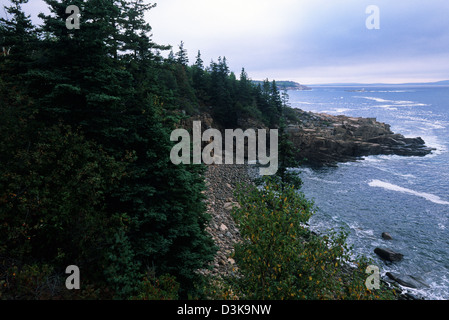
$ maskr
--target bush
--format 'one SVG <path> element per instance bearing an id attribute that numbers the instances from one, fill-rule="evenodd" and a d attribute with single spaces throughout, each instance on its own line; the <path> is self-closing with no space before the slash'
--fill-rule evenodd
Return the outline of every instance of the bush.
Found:
<path id="1" fill-rule="evenodd" d="M 76 264 L 83 270 L 84 278 L 96 281 L 102 278 L 102 266 L 105 260 L 104 253 L 109 244 L 109 239 L 119 228 L 117 218 L 108 216 L 104 209 L 105 192 L 120 178 L 124 171 L 124 166 L 105 153 L 98 145 L 88 140 L 68 126 L 59 125 L 46 128 L 38 128 L 35 132 L 31 132 L 31 127 L 24 126 L 14 134 L 7 135 L 1 130 L 2 136 L 7 138 L 0 142 L 1 159 L 0 176 L 0 256 L 19 261 L 23 265 L 41 264 L 40 270 L 45 273 L 45 265 L 51 266 L 58 273 L 63 273 L 67 265 Z M 36 274 L 34 267 L 28 270 Z"/>
<path id="2" fill-rule="evenodd" d="M 290 187 L 281 188 L 270 180 L 263 187 L 245 186 L 238 192 L 237 197 L 241 208 L 234 208 L 233 217 L 238 225 L 243 241 L 235 246 L 235 258 L 240 276 L 229 280 L 232 284 L 236 293 L 240 298 L 251 299 L 272 299 L 276 300 L 289 299 L 371 299 L 392 297 L 383 291 L 371 292 L 365 287 L 367 260 L 351 261 L 350 249 L 346 243 L 346 233 L 332 231 L 325 236 L 320 237 L 313 234 L 306 225 L 313 213 L 313 203 L 305 198 L 303 194 Z M 348 267 L 351 263 L 358 266 L 354 268 Z"/>
<path id="3" fill-rule="evenodd" d="M 139 289 L 139 294 L 131 299 L 134 300 L 177 300 L 180 286 L 178 282 L 176 282 L 176 278 L 168 274 L 166 274 L 156 278 L 153 273 L 149 272 L 144 278 L 141 283 Z"/>

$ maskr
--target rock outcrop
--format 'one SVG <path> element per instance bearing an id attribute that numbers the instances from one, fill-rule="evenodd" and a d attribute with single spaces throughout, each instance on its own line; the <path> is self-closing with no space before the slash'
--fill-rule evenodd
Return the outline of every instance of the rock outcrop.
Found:
<path id="1" fill-rule="evenodd" d="M 407 138 L 400 134 L 392 132 L 389 125 L 378 121 L 374 118 L 355 118 L 341 115 L 337 116 L 307 112 L 296 108 L 300 121 L 296 123 L 291 123 L 288 127 L 291 139 L 297 151 L 297 160 L 302 160 L 307 164 L 321 166 L 334 166 L 339 162 L 355 161 L 365 156 L 374 155 L 424 156 L 430 153 L 434 149 L 426 147 L 425 142 L 420 137 L 414 138 Z"/>
<path id="2" fill-rule="evenodd" d="M 385 274 L 391 279 L 395 281 L 401 285 L 405 287 L 416 289 L 426 288 L 430 286 L 428 284 L 424 282 L 424 280 L 418 277 L 411 275 L 402 275 L 394 273 L 388 272 Z"/>
<path id="3" fill-rule="evenodd" d="M 383 232 L 382 235 L 381 235 L 384 240 L 393 240 L 393 238 L 389 233 L 385 232 Z"/>
<path id="4" fill-rule="evenodd" d="M 289 123 L 287 130 L 296 151 L 296 157 L 304 164 L 315 166 L 335 166 L 340 162 L 356 161 L 366 156 L 378 155 L 424 156 L 431 153 L 433 149 L 426 146 L 422 138 L 407 138 L 400 134 L 392 132 L 389 125 L 378 121 L 374 118 L 349 117 L 342 115 L 335 116 L 326 114 L 308 112 L 298 109 L 293 109 L 296 114 L 297 121 Z M 212 128 L 217 129 L 224 134 L 224 129 L 206 112 L 183 121 L 181 126 L 188 130 L 192 129 L 192 121 L 201 121 L 202 131 Z M 262 128 L 268 129 L 264 124 L 254 118 L 243 118 L 238 120 L 238 125 L 242 130 Z"/>
<path id="5" fill-rule="evenodd" d="M 384 260 L 392 262 L 402 261 L 403 255 L 404 254 L 398 253 L 390 249 L 379 248 L 375 248 L 374 252 L 381 258 Z"/>

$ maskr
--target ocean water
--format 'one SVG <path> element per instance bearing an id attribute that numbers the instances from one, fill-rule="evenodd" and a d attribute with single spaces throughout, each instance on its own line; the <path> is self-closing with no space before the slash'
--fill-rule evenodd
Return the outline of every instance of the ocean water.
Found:
<path id="1" fill-rule="evenodd" d="M 374 260 L 384 274 L 389 271 L 407 275 L 420 276 L 430 287 L 419 290 L 403 288 L 404 290 L 427 299 L 449 299 L 449 87 L 412 86 L 408 87 L 401 86 L 369 87 L 362 92 L 352 91 L 359 88 L 337 87 L 315 87 L 310 91 L 289 91 L 291 106 L 307 111 L 326 113 L 334 115 L 342 114 L 357 117 L 375 117 L 378 121 L 390 124 L 393 132 L 402 134 L 407 137 L 422 137 L 428 146 L 437 149 L 426 157 L 408 157 L 392 155 L 369 156 L 360 161 L 339 164 L 337 168 L 324 168 L 320 169 L 302 168 L 300 175 L 304 182 L 302 190 L 308 198 L 313 199 L 318 210 L 311 220 L 311 227 L 318 231 L 343 227 L 349 234 L 348 241 L 353 247 L 355 255 L 362 254 Z M 405 255 L 401 262 L 385 263 L 372 251 L 377 247 L 389 248 Z M 388 241 L 381 238 L 382 231 L 392 235 L 393 239 Z"/>

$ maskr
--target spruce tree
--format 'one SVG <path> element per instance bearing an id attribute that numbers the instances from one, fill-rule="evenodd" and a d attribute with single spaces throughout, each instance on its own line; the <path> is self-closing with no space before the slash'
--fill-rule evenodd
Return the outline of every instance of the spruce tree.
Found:
<path id="1" fill-rule="evenodd" d="M 8 61 L 1 73 L 8 75 L 7 77 L 3 76 L 3 79 L 9 81 L 11 77 L 22 75 L 27 72 L 33 57 L 38 41 L 36 29 L 32 24 L 30 16 L 26 16 L 22 9 L 22 5 L 27 3 L 29 0 L 11 0 L 11 5 L 4 8 L 8 18 L 0 18 L 0 57 Z M 14 80 L 23 81 L 23 79 L 16 79 Z"/>
<path id="2" fill-rule="evenodd" d="M 229 69 L 226 58 L 218 57 L 218 64 L 212 61 L 210 67 L 211 72 L 210 81 L 210 89 L 211 103 L 213 107 L 213 114 L 218 123 L 219 123 L 226 128 L 235 128 L 237 121 L 232 99 L 231 95 L 229 75 Z"/>
<path id="3" fill-rule="evenodd" d="M 179 45 L 179 50 L 176 54 L 176 61 L 183 66 L 187 66 L 189 62 L 187 51 L 184 47 L 184 43 L 182 40 Z"/>
<path id="4" fill-rule="evenodd" d="M 105 184 L 101 192 L 104 201 L 102 209 L 108 220 L 117 223 L 107 230 L 97 229 L 100 236 L 108 235 L 97 260 L 90 267 L 100 273 L 117 297 L 126 298 L 134 293 L 145 272 L 151 270 L 158 276 L 170 272 L 181 285 L 180 289 L 183 296 L 192 291 L 198 277 L 195 271 L 206 266 L 212 259 L 214 251 L 213 242 L 204 230 L 207 218 L 201 192 L 204 188 L 202 167 L 173 166 L 169 158 L 171 147 L 170 134 L 179 120 L 164 108 L 165 97 L 160 96 L 159 79 L 164 73 L 159 51 L 167 48 L 153 43 L 148 33 L 151 29 L 143 19 L 144 11 L 153 7 L 144 5 L 142 1 L 120 1 L 82 0 L 66 1 L 46 0 L 51 13 L 40 17 L 45 21 L 41 32 L 45 36 L 41 42 L 43 53 L 35 62 L 33 69 L 27 73 L 26 84 L 28 94 L 38 112 L 35 118 L 40 126 L 51 128 L 61 122 L 80 131 L 88 147 L 97 146 L 112 163 L 119 163 L 124 173 L 112 184 Z M 68 30 L 65 25 L 67 5 L 73 5 L 80 7 L 81 19 L 80 29 Z M 82 258 L 75 252 L 65 255 L 75 260 Z M 48 243 L 61 236 L 50 232 Z M 105 179 L 114 172 L 106 172 L 100 180 Z M 73 236 L 69 229 L 64 229 L 67 237 Z M 80 163 L 80 167 L 101 164 Z M 77 171 L 73 170 L 66 173 L 73 176 Z M 79 147 L 85 149 L 84 142 L 80 141 Z M 65 134 L 61 130 L 50 134 Z M 67 176 L 68 182 L 76 177 Z M 189 80 L 186 75 L 186 87 Z"/>
<path id="5" fill-rule="evenodd" d="M 207 84 L 207 74 L 204 69 L 204 66 L 200 50 L 198 52 L 195 63 L 192 67 L 192 84 L 199 102 L 204 105 L 208 100 L 207 89 L 208 91 Z"/>

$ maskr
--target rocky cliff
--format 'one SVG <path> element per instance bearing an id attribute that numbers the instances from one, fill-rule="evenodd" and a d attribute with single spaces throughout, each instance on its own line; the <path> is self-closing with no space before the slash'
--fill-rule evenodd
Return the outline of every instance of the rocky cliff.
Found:
<path id="1" fill-rule="evenodd" d="M 296 157 L 304 164 L 314 166 L 335 166 L 340 162 L 354 161 L 370 155 L 424 156 L 430 154 L 434 149 L 427 147 L 421 137 L 407 138 L 400 134 L 392 132 L 389 125 L 378 121 L 374 118 L 358 118 L 341 115 L 336 116 L 309 112 L 294 108 L 298 121 L 288 123 L 287 130 L 296 151 Z M 224 128 L 220 127 L 209 114 L 204 113 L 183 121 L 182 126 L 187 129 L 191 129 L 193 121 L 201 121 L 202 131 L 213 128 L 224 132 Z M 249 128 L 256 129 L 260 128 L 268 129 L 265 125 L 254 119 L 239 119 L 239 127 L 244 130 Z"/>
<path id="2" fill-rule="evenodd" d="M 392 132 L 389 125 L 378 121 L 374 118 L 355 118 L 341 115 L 337 116 L 307 112 L 296 108 L 300 121 L 296 123 L 289 123 L 288 130 L 292 141 L 297 151 L 296 155 L 299 160 L 307 159 L 303 163 L 319 166 L 333 166 L 340 162 L 354 161 L 368 155 L 383 155 L 424 156 L 432 152 L 433 148 L 428 148 L 420 137 L 414 138 L 407 138 L 400 134 Z"/>

